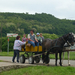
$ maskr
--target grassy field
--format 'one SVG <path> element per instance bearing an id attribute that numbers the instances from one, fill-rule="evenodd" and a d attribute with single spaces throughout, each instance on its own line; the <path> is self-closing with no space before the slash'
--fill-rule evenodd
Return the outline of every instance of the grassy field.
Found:
<path id="1" fill-rule="evenodd" d="M 10 53 L 4 52 L 0 52 L 0 56 L 13 56 L 13 52 L 8 52 Z M 70 52 L 70 60 L 75 60 L 75 52 Z M 50 57 L 51 59 L 55 59 L 55 54 L 51 54 Z M 67 54 L 67 52 L 65 52 L 64 57 L 66 59 L 68 59 Z M 24 52 L 20 52 L 20 55 L 26 53 Z M 59 57 L 59 56 L 58 55 L 58 57 Z"/>
<path id="2" fill-rule="evenodd" d="M 70 52 L 70 60 L 75 60 L 75 52 Z M 68 59 L 67 52 L 65 52 L 64 55 L 64 59 Z M 55 54 L 51 54 L 50 57 L 51 59 L 55 58 Z M 58 56 L 59 58 L 59 53 Z M 63 58 L 63 53 L 62 56 Z"/>
<path id="3" fill-rule="evenodd" d="M 4 52 L 0 52 L 0 56 L 13 56 L 13 52 L 8 52 L 10 53 Z M 70 58 L 71 60 L 75 60 L 75 52 L 70 52 Z M 55 59 L 55 54 L 51 54 L 50 57 L 51 59 Z M 65 52 L 64 58 L 67 59 L 68 59 L 67 54 L 67 52 Z M 20 55 L 26 53 L 24 52 L 20 52 Z M 58 57 L 59 57 L 59 56 L 58 55 Z"/>
<path id="4" fill-rule="evenodd" d="M 0 62 L 5 62 L 2 60 L 0 60 Z"/>
<path id="5" fill-rule="evenodd" d="M 54 66 L 55 67 L 51 66 L 47 67 L 49 66 L 35 66 L 33 67 L 28 67 L 19 69 L 15 69 L 8 71 L 0 73 L 0 75 L 75 75 L 75 68 L 73 67 L 60 67 L 58 66 L 56 67 Z"/>
<path id="6" fill-rule="evenodd" d="M 6 52 L 0 52 L 0 56 L 13 56 L 13 52 L 8 52 L 10 53 Z M 24 52 L 20 52 L 20 55 L 26 53 Z"/>

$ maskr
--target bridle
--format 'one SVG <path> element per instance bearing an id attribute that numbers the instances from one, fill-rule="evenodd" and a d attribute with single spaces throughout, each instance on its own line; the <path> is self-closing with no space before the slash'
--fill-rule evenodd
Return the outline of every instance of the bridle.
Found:
<path id="1" fill-rule="evenodd" d="M 62 36 L 63 41 L 69 45 L 70 46 L 72 45 L 68 42 L 70 41 L 66 41 Z"/>

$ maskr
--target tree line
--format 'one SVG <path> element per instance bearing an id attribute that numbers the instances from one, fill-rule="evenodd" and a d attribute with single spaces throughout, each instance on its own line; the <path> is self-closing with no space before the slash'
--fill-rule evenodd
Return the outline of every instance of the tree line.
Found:
<path id="1" fill-rule="evenodd" d="M 19 35 L 23 35 L 24 33 L 28 34 L 32 28 L 35 30 L 35 34 L 37 32 L 43 33 L 45 33 L 54 34 L 52 33 L 59 35 L 67 34 L 67 33 L 71 32 L 75 32 L 75 20 L 60 19 L 57 18 L 50 14 L 43 13 L 39 14 L 37 13 L 33 14 L 23 13 L 0 13 L 0 30 L 2 25 L 2 36 L 5 37 L 7 33 L 18 33 Z"/>

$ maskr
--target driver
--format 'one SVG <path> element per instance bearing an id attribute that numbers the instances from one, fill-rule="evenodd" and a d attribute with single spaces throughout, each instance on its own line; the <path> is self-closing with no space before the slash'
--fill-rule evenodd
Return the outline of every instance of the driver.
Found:
<path id="1" fill-rule="evenodd" d="M 36 35 L 34 34 L 34 30 L 32 30 L 31 30 L 29 35 L 28 33 L 28 43 L 32 45 L 34 46 L 32 47 L 39 46 L 39 43 L 37 39 L 36 40 Z"/>

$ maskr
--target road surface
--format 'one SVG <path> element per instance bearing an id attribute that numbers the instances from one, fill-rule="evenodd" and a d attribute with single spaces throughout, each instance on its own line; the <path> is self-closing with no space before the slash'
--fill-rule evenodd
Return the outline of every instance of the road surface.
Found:
<path id="1" fill-rule="evenodd" d="M 8 63 L 14 64 L 12 62 L 12 57 L 4 56 L 0 56 L 0 60 L 6 61 L 8 65 Z M 50 59 L 49 65 L 51 66 L 55 66 L 55 59 Z M 71 66 L 75 67 L 75 60 L 70 60 L 70 66 Z M 68 66 L 68 60 L 64 60 L 63 62 L 63 66 Z M 38 65 L 43 65 L 43 63 L 41 59 L 39 64 L 38 62 Z M 23 65 L 24 65 L 28 64 L 28 60 L 26 60 L 24 64 Z M 58 66 L 59 64 L 59 59 L 58 61 Z M 22 65 L 23 64 L 19 63 L 20 64 Z M 1 63 L 3 62 L 0 62 L 0 64 Z M 34 65 L 36 64 L 35 62 Z M 15 60 L 16 62 L 16 59 Z M 1 67 L 1 64 L 0 65 Z"/>

